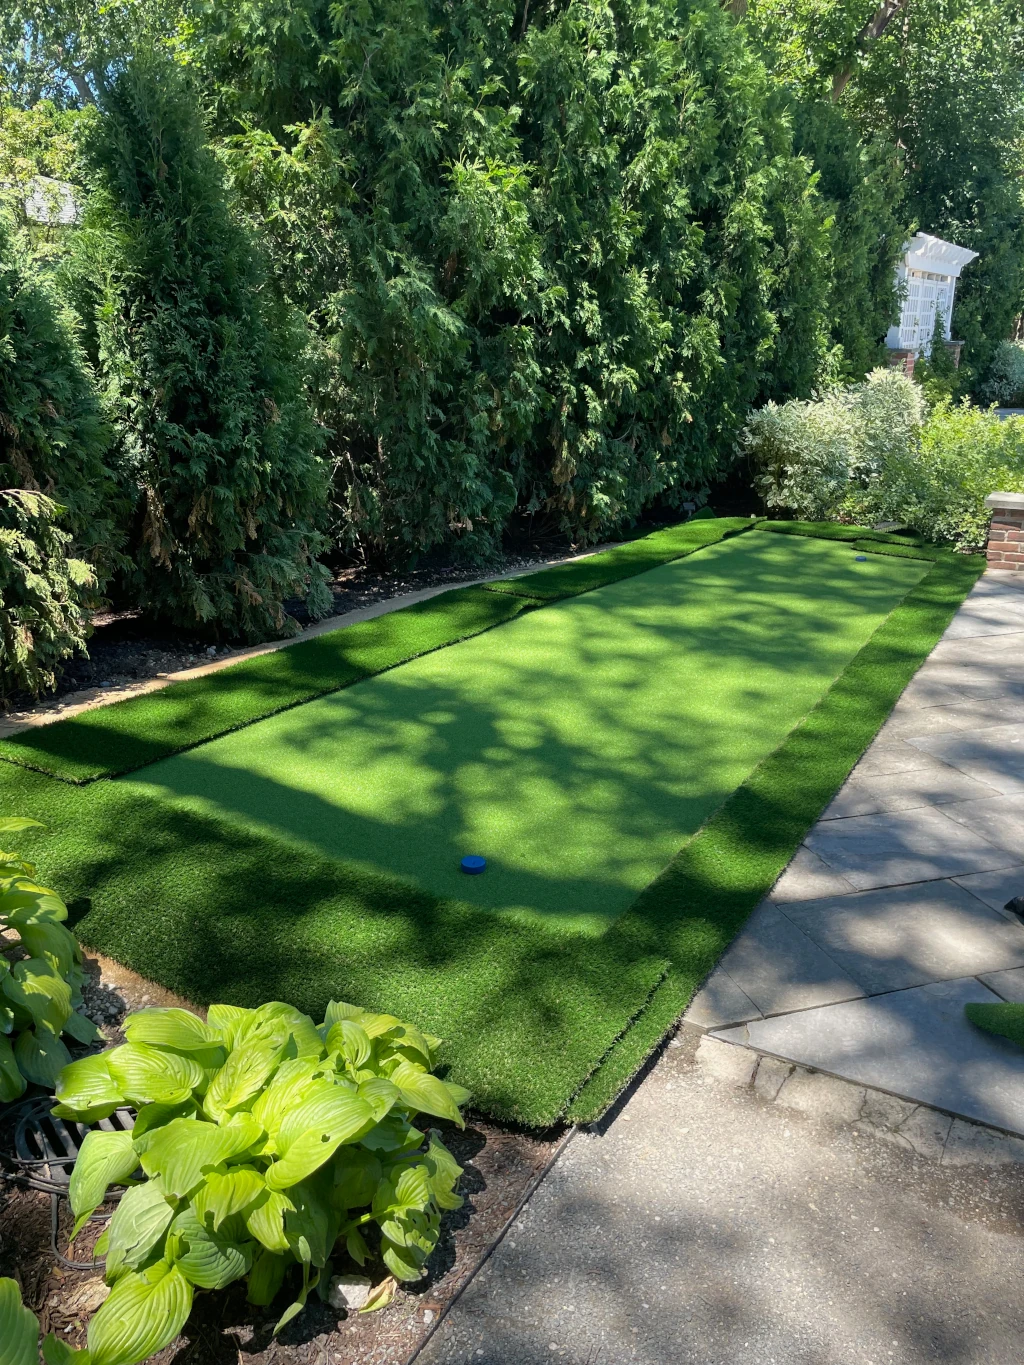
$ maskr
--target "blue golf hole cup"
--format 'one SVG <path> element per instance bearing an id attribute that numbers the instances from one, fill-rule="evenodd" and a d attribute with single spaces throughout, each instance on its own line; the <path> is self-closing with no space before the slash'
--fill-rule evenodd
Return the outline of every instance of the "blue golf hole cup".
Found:
<path id="1" fill-rule="evenodd" d="M 468 855 L 463 857 L 460 864 L 462 872 L 468 875 L 478 875 L 484 873 L 486 866 L 486 859 L 477 855 Z"/>

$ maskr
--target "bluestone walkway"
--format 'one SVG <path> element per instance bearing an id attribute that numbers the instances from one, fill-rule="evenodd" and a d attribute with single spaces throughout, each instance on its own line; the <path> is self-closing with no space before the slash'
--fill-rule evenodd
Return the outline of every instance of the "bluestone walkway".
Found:
<path id="1" fill-rule="evenodd" d="M 1024 891 L 1024 574 L 989 573 L 980 580 L 861 761 L 694 1002 L 686 1018 L 722 1039 L 1015 1133 L 1024 1133 L 1024 1051 L 981 1032 L 967 1022 L 962 1006 L 969 1001 L 1024 1000 L 1024 924 L 1003 905 Z"/>

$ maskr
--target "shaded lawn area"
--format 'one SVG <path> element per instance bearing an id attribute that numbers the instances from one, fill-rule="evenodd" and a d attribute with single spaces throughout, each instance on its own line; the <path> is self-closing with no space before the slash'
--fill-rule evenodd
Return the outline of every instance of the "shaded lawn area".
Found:
<path id="1" fill-rule="evenodd" d="M 79 787 L 0 762 L 0 809 L 45 819 L 52 832 L 23 843 L 74 906 L 82 940 L 200 1003 L 283 998 L 318 1016 L 331 996 L 405 1016 L 445 1038 L 444 1059 L 485 1113 L 540 1126 L 562 1115 L 585 1119 L 600 1112 L 670 1026 L 856 760 L 976 577 L 980 565 L 937 553 L 856 562 L 854 546 L 760 532 L 526 615 L 493 630 L 150 767 L 134 778 Z M 492 859 L 484 878 L 465 879 L 451 865 L 466 850 Z"/>

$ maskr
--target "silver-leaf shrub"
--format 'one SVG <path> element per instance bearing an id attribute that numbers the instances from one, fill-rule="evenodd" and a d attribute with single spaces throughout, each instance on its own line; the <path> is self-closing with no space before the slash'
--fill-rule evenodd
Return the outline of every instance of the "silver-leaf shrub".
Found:
<path id="1" fill-rule="evenodd" d="M 62 1069 L 72 1060 L 61 1034 L 83 1043 L 95 1042 L 100 1036 L 94 1024 L 80 1012 L 81 986 L 85 979 L 81 950 L 66 926 L 67 908 L 55 891 L 37 882 L 35 865 L 21 858 L 17 853 L 0 851 L 0 1102 L 10 1102 L 23 1094 L 29 1081 L 52 1090 Z M 39 826 L 39 821 L 15 817 L 0 820 L 0 836 Z"/>
<path id="2" fill-rule="evenodd" d="M 89 1323 L 87 1350 L 75 1365 L 134 1365 L 171 1342 L 187 1321 L 195 1289 L 219 1289 L 246 1276 L 249 1302 L 268 1306 L 291 1277 L 297 1290 L 275 1331 L 300 1312 L 312 1287 L 329 1276 L 329 1260 L 338 1244 L 361 1266 L 373 1253 L 364 1232 L 376 1230 L 381 1258 L 399 1280 L 417 1280 L 438 1239 L 442 1212 L 462 1205 L 455 1190 L 461 1171 L 434 1129 L 426 1133 L 412 1123 L 420 1113 L 462 1124 L 459 1108 L 470 1096 L 466 1090 L 431 1074 L 438 1040 L 391 1016 L 332 1001 L 320 1026 L 292 1006 L 274 1001 L 255 1010 L 213 1004 L 206 1023 L 182 1008 L 149 1008 L 125 1019 L 126 1044 L 72 1063 L 58 1079 L 56 1115 L 92 1124 L 125 1105 L 138 1111 L 132 1132 L 90 1131 L 82 1146 L 69 1186 L 77 1233 L 103 1201 L 111 1184 L 129 1185 L 95 1251 L 105 1256 L 110 1295 Z"/>

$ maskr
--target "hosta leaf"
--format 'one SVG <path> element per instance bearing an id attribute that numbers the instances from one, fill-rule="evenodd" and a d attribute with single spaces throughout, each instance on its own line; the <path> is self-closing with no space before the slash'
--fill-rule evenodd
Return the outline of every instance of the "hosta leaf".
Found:
<path id="1" fill-rule="evenodd" d="M 9 889 L 0 894 L 0 917 L 6 918 L 10 926 L 20 931 L 23 924 L 40 922 L 63 923 L 67 918 L 67 907 L 61 898 L 51 889 L 37 884 L 27 878 L 18 878 Z"/>
<path id="2" fill-rule="evenodd" d="M 0 1103 L 8 1103 L 20 1097 L 25 1091 L 27 1083 L 18 1066 L 13 1048 L 7 1037 L 0 1035 Z"/>
<path id="3" fill-rule="evenodd" d="M 314 1272 L 311 1277 L 309 1265 L 304 1263 L 302 1268 L 303 1272 L 303 1284 L 298 1299 L 289 1306 L 280 1317 L 273 1330 L 275 1336 L 291 1321 L 301 1312 L 305 1305 L 310 1290 L 315 1287 L 319 1280 L 319 1271 Z"/>
<path id="4" fill-rule="evenodd" d="M 321 1028 L 325 1037 L 333 1025 L 342 1020 L 357 1020 L 364 1012 L 361 1007 L 342 1002 L 330 1001 L 327 1007 L 323 1024 Z"/>
<path id="5" fill-rule="evenodd" d="M 126 1038 L 132 1043 L 140 1043 L 186 1053 L 205 1052 L 222 1046 L 222 1039 L 218 1030 L 208 1027 L 195 1015 L 185 1009 L 156 1007 L 133 1012 L 125 1019 L 123 1027 Z"/>
<path id="6" fill-rule="evenodd" d="M 431 1129 L 428 1151 L 424 1159 L 424 1164 L 429 1176 L 429 1185 L 435 1203 L 442 1209 L 451 1210 L 461 1208 L 463 1199 L 454 1190 L 463 1171 L 440 1139 L 436 1131 Z"/>
<path id="7" fill-rule="evenodd" d="M 268 1250 L 274 1252 L 284 1252 L 289 1250 L 289 1242 L 284 1230 L 284 1218 L 286 1213 L 294 1209 L 295 1205 L 289 1196 L 282 1192 L 268 1189 L 256 1205 L 245 1214 L 246 1225 L 251 1234 Z"/>
<path id="8" fill-rule="evenodd" d="M 360 1144 L 368 1149 L 390 1155 L 415 1150 L 423 1141 L 424 1133 L 413 1126 L 403 1116 L 391 1113 L 360 1139 Z"/>
<path id="9" fill-rule="evenodd" d="M 358 1311 L 361 1315 L 379 1311 L 388 1306 L 392 1301 L 397 1291 L 397 1285 L 394 1277 L 389 1277 L 372 1289 L 366 1303 Z"/>
<path id="10" fill-rule="evenodd" d="M 175 1214 L 160 1182 L 150 1180 L 140 1185 L 131 1187 L 124 1193 L 111 1219 L 107 1233 L 107 1279 L 111 1281 L 123 1265 L 137 1269 L 159 1245 Z"/>
<path id="11" fill-rule="evenodd" d="M 43 921 L 16 926 L 23 946 L 32 958 L 46 961 L 62 978 L 70 972 L 75 960 L 75 941 L 61 923 Z"/>
<path id="12" fill-rule="evenodd" d="M 76 1060 L 65 1067 L 56 1084 L 56 1097 L 59 1102 L 53 1112 L 59 1117 L 77 1119 L 84 1123 L 92 1123 L 110 1115 L 125 1098 L 110 1074 L 108 1060 L 112 1053 L 106 1052 Z"/>
<path id="13" fill-rule="evenodd" d="M 432 1064 L 432 1049 L 427 1037 L 413 1026 L 406 1023 L 401 1023 L 388 1030 L 383 1039 L 383 1043 L 396 1050 L 408 1050 L 417 1055 L 415 1060 L 420 1060 L 429 1068 Z"/>
<path id="14" fill-rule="evenodd" d="M 318 1181 L 306 1180 L 290 1190 L 289 1195 L 294 1207 L 285 1213 L 285 1231 L 291 1251 L 299 1261 L 321 1267 L 325 1265 L 338 1231 L 338 1224 L 324 1197 Z"/>
<path id="15" fill-rule="evenodd" d="M 22 1305 L 18 1284 L 11 1278 L 0 1278 L 0 1365 L 37 1365 L 39 1326 L 34 1314 Z"/>
<path id="16" fill-rule="evenodd" d="M 217 1122 L 221 1122 L 252 1099 L 264 1086 L 282 1059 L 289 1037 L 285 1023 L 279 1020 L 268 1019 L 248 1028 L 210 1084 L 203 1101 L 207 1114 Z"/>
<path id="17" fill-rule="evenodd" d="M 253 1254 L 253 1244 L 242 1245 L 217 1238 L 190 1241 L 188 1252 L 174 1263 L 189 1281 L 197 1287 L 207 1289 L 221 1289 L 248 1273 L 252 1264 Z"/>
<path id="18" fill-rule="evenodd" d="M 103 1202 L 108 1186 L 113 1183 L 124 1183 L 139 1166 L 139 1157 L 133 1145 L 131 1132 L 90 1130 L 84 1139 L 70 1178 L 69 1195 L 76 1221 L 72 1237 L 76 1235 L 95 1209 Z"/>
<path id="19" fill-rule="evenodd" d="M 290 1258 L 264 1249 L 257 1254 L 253 1261 L 247 1284 L 247 1302 L 257 1306 L 269 1306 L 281 1289 L 288 1266 L 291 1262 Z"/>
<path id="20" fill-rule="evenodd" d="M 366 1100 L 339 1087 L 324 1083 L 316 1088 L 289 1113 L 279 1131 L 277 1145 L 282 1157 L 268 1168 L 266 1179 L 269 1187 L 275 1189 L 288 1188 L 316 1171 L 330 1157 L 342 1143 L 352 1141 L 374 1125 L 373 1110 Z"/>
<path id="21" fill-rule="evenodd" d="M 210 1005 L 207 1015 L 208 1026 L 219 1034 L 218 1041 L 230 1050 L 232 1050 L 240 1033 L 256 1016 L 256 1010 L 222 1004 Z"/>
<path id="22" fill-rule="evenodd" d="M 177 1267 L 160 1262 L 148 1270 L 123 1276 L 114 1286 L 109 1296 L 90 1321 L 88 1328 L 88 1345 L 92 1365 L 135 1365 L 157 1352 L 174 1340 L 187 1320 L 193 1297 L 192 1287 Z"/>
<path id="23" fill-rule="evenodd" d="M 295 1007 L 278 1002 L 273 1002 L 257 1012 L 268 1018 L 274 1018 L 286 1025 L 291 1036 L 292 1044 L 288 1054 L 298 1058 L 318 1059 L 323 1056 L 324 1047 L 320 1036 L 312 1020 Z"/>
<path id="24" fill-rule="evenodd" d="M 420 1279 L 423 1274 L 423 1266 L 426 1258 L 418 1248 L 399 1245 L 382 1236 L 381 1247 L 381 1257 L 387 1267 L 398 1280 L 408 1282 Z"/>
<path id="25" fill-rule="evenodd" d="M 263 1135 L 262 1127 L 249 1115 L 243 1114 L 223 1126 L 185 1118 L 175 1119 L 159 1130 L 154 1130 L 142 1157 L 142 1165 L 147 1174 L 160 1177 L 166 1192 L 182 1197 L 188 1195 L 200 1182 L 207 1171 L 223 1162 L 247 1152 Z"/>
<path id="26" fill-rule="evenodd" d="M 18 833 L 30 828 L 46 828 L 44 823 L 28 817 L 2 817 L 0 821 L 0 834 Z"/>
<path id="27" fill-rule="evenodd" d="M 205 1075 L 201 1067 L 192 1058 L 150 1047 L 144 1044 L 125 1044 L 107 1053 L 110 1075 L 123 1094 L 132 1104 L 141 1105 L 153 1102 L 173 1105 L 188 1099 L 194 1089 L 205 1081 Z"/>
<path id="28" fill-rule="evenodd" d="M 404 1027 L 399 1019 L 387 1014 L 378 1014 L 363 1011 L 355 1019 L 371 1039 L 376 1038 L 388 1033 L 397 1027 Z"/>
<path id="29" fill-rule="evenodd" d="M 334 1183 L 332 1194 L 332 1202 L 336 1208 L 343 1210 L 369 1205 L 382 1177 L 381 1161 L 371 1152 L 360 1146 L 352 1146 L 338 1153 L 332 1168 Z"/>
<path id="30" fill-rule="evenodd" d="M 267 1131 L 275 1141 L 282 1123 L 287 1115 L 303 1097 L 312 1084 L 315 1076 L 323 1074 L 323 1065 L 317 1060 L 304 1057 L 282 1062 L 270 1083 L 252 1106 L 252 1115 Z"/>
<path id="31" fill-rule="evenodd" d="M 466 1126 L 456 1103 L 444 1082 L 406 1059 L 390 1072 L 389 1080 L 400 1089 L 403 1104 L 413 1110 L 427 1113 L 435 1117 L 446 1119 L 462 1127 Z"/>
<path id="32" fill-rule="evenodd" d="M 349 1256 L 360 1266 L 364 1266 L 370 1254 L 369 1248 L 364 1237 L 358 1228 L 351 1228 L 346 1235 L 346 1249 Z"/>
<path id="33" fill-rule="evenodd" d="M 391 1081 L 381 1077 L 373 1077 L 360 1083 L 358 1091 L 360 1097 L 370 1105 L 375 1122 L 380 1122 L 401 1099 L 400 1091 Z"/>
<path id="34" fill-rule="evenodd" d="M 16 962 L 10 973 L 3 977 L 0 988 L 10 1001 L 28 1014 L 36 1025 L 47 1024 L 53 1032 L 59 1033 L 71 1011 L 71 988 L 45 959 L 33 957 Z"/>
<path id="35" fill-rule="evenodd" d="M 342 1019 L 332 1025 L 326 1037 L 326 1045 L 328 1052 L 338 1054 L 353 1067 L 363 1067 L 370 1060 L 372 1045 L 369 1037 L 363 1029 L 351 1019 Z"/>
<path id="36" fill-rule="evenodd" d="M 69 1036 L 79 1043 L 89 1044 L 102 1040 L 102 1034 L 94 1023 L 84 1015 L 73 1010 L 63 1025 L 63 1033 Z"/>
<path id="37" fill-rule="evenodd" d="M 76 1350 L 67 1343 L 59 1339 L 51 1332 L 45 1338 L 42 1345 L 42 1354 L 45 1365 L 89 1365 L 90 1356 L 88 1350 Z"/>
<path id="38" fill-rule="evenodd" d="M 227 1217 L 245 1211 L 266 1189 L 263 1175 L 252 1166 L 241 1166 L 224 1173 L 210 1172 L 203 1185 L 192 1195 L 192 1206 L 201 1224 L 216 1231 Z"/>
<path id="39" fill-rule="evenodd" d="M 70 1054 L 58 1035 L 46 1023 L 40 1023 L 33 1029 L 27 1029 L 18 1036 L 14 1048 L 14 1054 L 19 1068 L 28 1081 L 49 1089 L 54 1088 L 62 1070 L 71 1062 Z"/>

